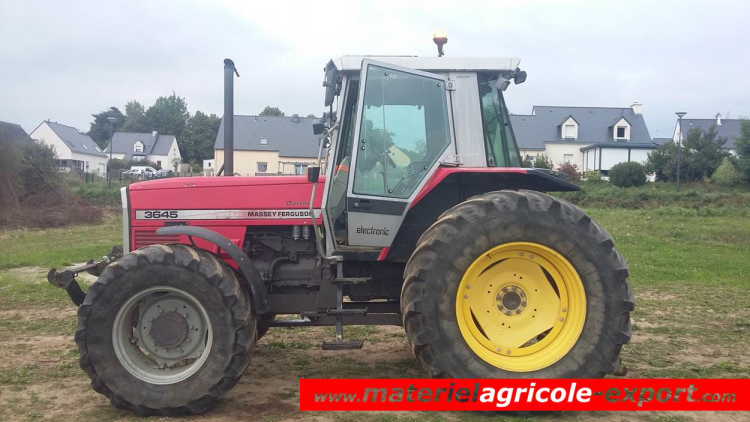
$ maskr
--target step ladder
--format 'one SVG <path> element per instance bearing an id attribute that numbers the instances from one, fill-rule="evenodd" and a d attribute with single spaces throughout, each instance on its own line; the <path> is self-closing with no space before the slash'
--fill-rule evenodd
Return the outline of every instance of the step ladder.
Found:
<path id="1" fill-rule="evenodd" d="M 336 317 L 336 339 L 332 342 L 323 342 L 321 346 L 323 350 L 342 350 L 361 349 L 363 346 L 363 340 L 344 341 L 343 325 L 345 316 L 360 315 L 367 315 L 367 308 L 363 308 L 343 309 L 343 288 L 347 285 L 365 283 L 369 281 L 370 277 L 343 277 L 343 260 L 337 260 L 337 276 L 332 282 L 336 287 L 336 308 L 327 310 L 327 315 Z"/>

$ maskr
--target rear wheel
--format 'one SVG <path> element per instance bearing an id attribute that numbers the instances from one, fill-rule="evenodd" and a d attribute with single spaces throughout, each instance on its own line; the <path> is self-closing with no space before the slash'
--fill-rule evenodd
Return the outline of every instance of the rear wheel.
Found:
<path id="1" fill-rule="evenodd" d="M 182 245 L 154 245 L 133 252 L 108 267 L 92 287 L 79 311 L 79 327 L 76 337 L 81 356 L 81 365 L 91 378 L 94 389 L 108 397 L 114 405 L 144 415 L 171 415 L 201 413 L 210 409 L 220 397 L 238 381 L 248 364 L 249 353 L 255 339 L 255 326 L 246 292 L 242 289 L 233 271 L 212 254 Z"/>
<path id="2" fill-rule="evenodd" d="M 628 270 L 623 258 L 614 248 L 611 236 L 575 206 L 537 192 L 525 191 L 500 191 L 477 196 L 446 211 L 422 236 L 415 251 L 407 264 L 401 302 L 406 332 L 415 354 L 432 375 L 454 377 L 599 377 L 617 370 L 620 348 L 630 337 L 629 312 L 634 308 L 627 282 Z"/>

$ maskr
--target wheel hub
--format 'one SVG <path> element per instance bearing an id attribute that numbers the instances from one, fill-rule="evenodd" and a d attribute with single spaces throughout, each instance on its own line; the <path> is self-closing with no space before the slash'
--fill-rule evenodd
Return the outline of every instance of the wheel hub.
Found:
<path id="1" fill-rule="evenodd" d="M 521 314 L 527 306 L 527 296 L 523 289 L 515 285 L 511 285 L 502 288 L 496 295 L 497 305 L 498 309 L 504 314 L 509 316 Z"/>
<path id="2" fill-rule="evenodd" d="M 177 312 L 171 311 L 162 314 L 152 321 L 149 334 L 153 339 L 154 343 L 157 347 L 170 348 L 177 346 L 184 342 L 187 337 L 189 329 L 187 319 Z"/>

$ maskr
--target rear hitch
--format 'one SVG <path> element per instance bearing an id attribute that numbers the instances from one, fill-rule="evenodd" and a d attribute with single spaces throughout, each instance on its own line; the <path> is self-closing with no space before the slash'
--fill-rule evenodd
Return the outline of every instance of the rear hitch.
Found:
<path id="1" fill-rule="evenodd" d="M 77 275 L 84 271 L 98 277 L 107 265 L 122 257 L 123 253 L 121 246 L 114 246 L 109 254 L 96 261 L 91 260 L 84 264 L 66 268 L 58 272 L 55 268 L 50 269 L 47 276 L 48 281 L 54 286 L 65 289 L 71 299 L 76 306 L 80 306 L 83 302 L 86 295 L 76 280 Z"/>

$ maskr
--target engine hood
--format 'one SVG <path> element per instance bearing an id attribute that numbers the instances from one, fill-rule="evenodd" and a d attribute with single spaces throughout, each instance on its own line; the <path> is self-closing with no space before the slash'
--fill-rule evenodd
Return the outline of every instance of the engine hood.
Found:
<path id="1" fill-rule="evenodd" d="M 306 176 L 283 176 L 229 177 L 215 177 L 180 177 L 160 179 L 134 183 L 129 186 L 129 191 L 151 190 L 195 188 L 239 187 L 244 186 L 292 185 L 305 184 L 310 184 Z"/>

